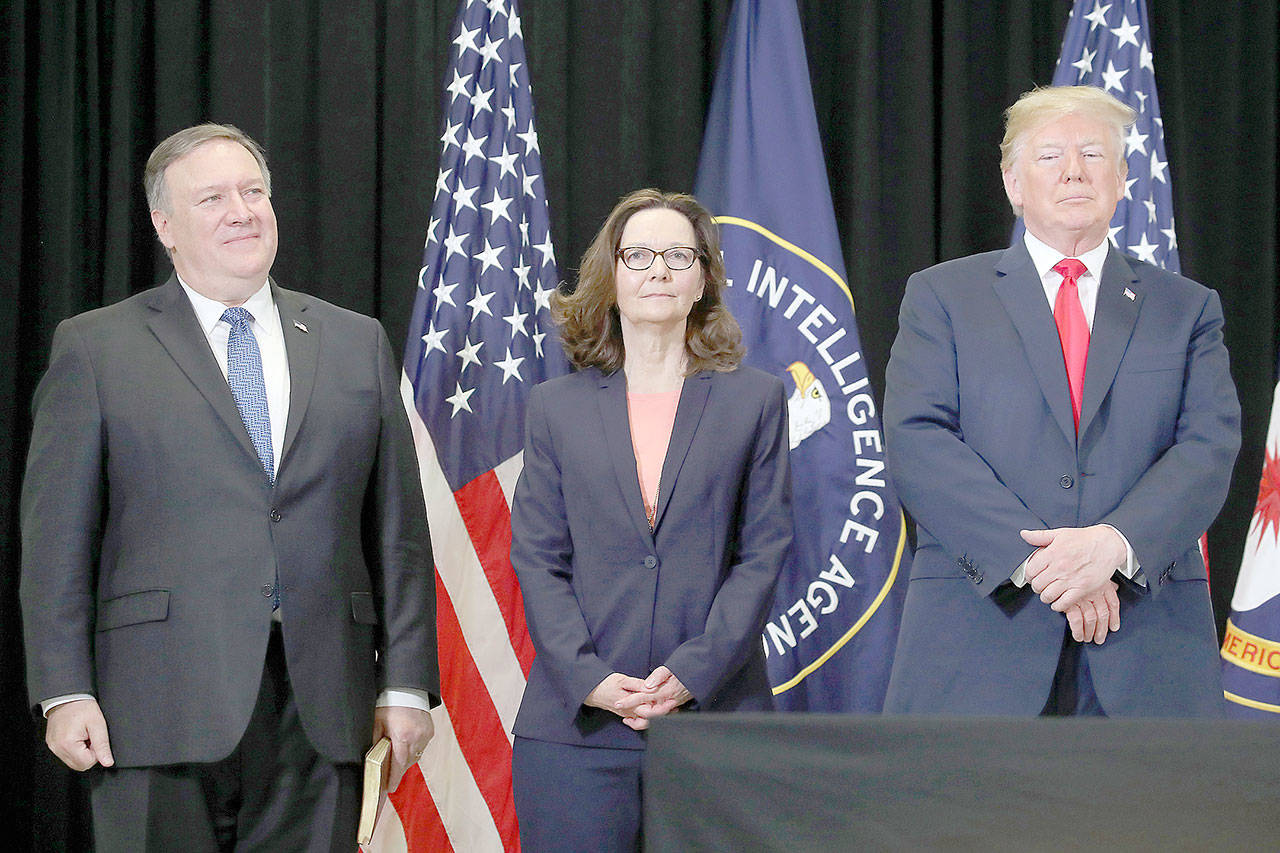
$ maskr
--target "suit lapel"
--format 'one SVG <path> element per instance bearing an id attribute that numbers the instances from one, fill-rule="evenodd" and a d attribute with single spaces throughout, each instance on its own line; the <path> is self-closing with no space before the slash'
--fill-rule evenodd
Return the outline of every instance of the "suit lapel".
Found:
<path id="1" fill-rule="evenodd" d="M 598 407 L 608 451 L 626 511 L 637 531 L 645 541 L 651 541 L 653 535 L 649 527 L 639 486 L 635 456 L 631 439 L 627 405 L 625 374 L 620 369 L 610 374 L 599 374 L 599 385 L 601 393 L 597 398 Z"/>
<path id="2" fill-rule="evenodd" d="M 994 288 L 1022 341 L 1024 351 L 1051 413 L 1069 444 L 1074 447 L 1076 443 L 1076 432 L 1062 350 L 1052 311 L 1045 297 L 1043 288 L 1024 243 L 1020 240 L 1001 256 L 995 267 L 997 274 Z M 1086 403 L 1089 399 L 1089 385 L 1087 368 L 1084 395 Z M 1092 364 L 1092 347 L 1090 353 L 1090 368 Z"/>
<path id="3" fill-rule="evenodd" d="M 272 292 L 279 314 L 287 353 L 290 382 L 289 407 L 280 465 L 285 463 L 305 415 L 314 388 L 322 330 L 317 319 L 307 312 L 307 298 L 301 294 L 279 288 L 272 280 Z"/>
<path id="4" fill-rule="evenodd" d="M 1137 278 L 1126 260 L 1113 248 L 1108 251 L 1100 283 L 1090 341 L 1083 389 L 1080 434 L 1084 434 L 1097 413 L 1116 376 L 1119 363 L 1126 349 L 1134 328 L 1144 296 L 1137 287 Z"/>
<path id="5" fill-rule="evenodd" d="M 712 373 L 705 371 L 686 378 L 683 386 L 672 431 L 662 469 L 654 525 L 655 530 L 660 526 L 680 471 L 688 452 L 705 408 L 712 382 Z"/>
<path id="6" fill-rule="evenodd" d="M 175 275 L 171 275 L 166 284 L 155 290 L 147 302 L 151 312 L 147 319 L 148 326 L 182 371 L 205 398 L 245 451 L 256 461 L 258 457 L 237 407 L 229 385 L 222 373 L 192 308 Z"/>

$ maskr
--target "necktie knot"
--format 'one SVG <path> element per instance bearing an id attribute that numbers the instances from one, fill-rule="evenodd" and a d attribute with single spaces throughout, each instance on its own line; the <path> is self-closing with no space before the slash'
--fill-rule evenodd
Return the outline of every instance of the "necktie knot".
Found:
<path id="1" fill-rule="evenodd" d="M 247 309 L 238 306 L 225 309 L 220 319 L 232 326 L 247 326 L 254 320 L 253 316 Z"/>
<path id="2" fill-rule="evenodd" d="M 1069 281 L 1073 283 L 1077 283 L 1080 276 L 1087 272 L 1087 268 L 1080 260 L 1073 258 L 1066 258 L 1054 265 L 1052 269 L 1064 277 L 1064 282 Z"/>

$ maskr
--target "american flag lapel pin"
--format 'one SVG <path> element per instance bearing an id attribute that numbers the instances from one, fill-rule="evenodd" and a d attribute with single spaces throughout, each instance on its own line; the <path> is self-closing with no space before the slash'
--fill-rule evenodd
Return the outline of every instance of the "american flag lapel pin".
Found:
<path id="1" fill-rule="evenodd" d="M 306 325 L 294 319 L 293 324 L 298 330 L 304 333 L 309 333 Z M 1129 294 L 1132 300 L 1132 294 Z"/>
<path id="2" fill-rule="evenodd" d="M 1136 297 L 1135 293 L 1130 289 L 1126 287 L 1123 292 L 1125 297 L 1131 301 L 1135 301 Z M 305 327 L 303 330 L 305 331 Z"/>

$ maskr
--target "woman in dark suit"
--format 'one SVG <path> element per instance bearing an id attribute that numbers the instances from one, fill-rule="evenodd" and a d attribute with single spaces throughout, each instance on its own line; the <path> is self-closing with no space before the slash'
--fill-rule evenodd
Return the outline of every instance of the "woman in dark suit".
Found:
<path id="1" fill-rule="evenodd" d="M 771 699 L 760 635 L 792 534 L 785 392 L 780 379 L 742 365 L 741 331 L 722 300 L 725 277 L 716 224 L 692 196 L 640 189 L 619 201 L 584 256 L 575 292 L 554 297 L 553 308 L 574 373 L 536 387 L 528 400 L 523 471 L 513 499 L 511 558 L 521 584 L 527 621 L 537 653 L 514 728 L 513 775 L 522 846 L 528 850 L 637 850 L 640 842 L 640 765 L 650 720 L 677 711 L 769 710 Z"/>

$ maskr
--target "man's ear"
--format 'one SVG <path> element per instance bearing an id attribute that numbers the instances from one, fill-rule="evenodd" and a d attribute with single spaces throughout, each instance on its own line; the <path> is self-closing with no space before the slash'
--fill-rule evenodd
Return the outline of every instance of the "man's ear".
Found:
<path id="1" fill-rule="evenodd" d="M 150 211 L 151 220 L 158 238 L 165 248 L 171 251 L 173 248 L 173 243 L 169 231 L 169 219 L 166 213 L 159 209 L 154 209 Z"/>
<path id="2" fill-rule="evenodd" d="M 1011 167 L 1002 172 L 1002 178 L 1007 197 L 1012 205 L 1018 208 L 1022 208 L 1022 200 L 1021 191 L 1017 176 L 1015 167 Z"/>

